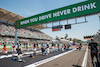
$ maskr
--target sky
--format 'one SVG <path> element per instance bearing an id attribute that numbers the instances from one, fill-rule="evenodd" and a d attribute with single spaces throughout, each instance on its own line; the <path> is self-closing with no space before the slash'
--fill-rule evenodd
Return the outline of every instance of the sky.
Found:
<path id="1" fill-rule="evenodd" d="M 0 8 L 2 8 L 6 10 L 10 11 L 21 16 L 25 17 L 25 18 L 38 14 L 48 11 L 52 10 L 66 6 L 81 2 L 85 1 L 87 0 L 0 0 Z M 98 14 L 94 15 L 88 16 L 86 18 L 88 22 L 86 23 L 79 24 L 73 25 L 72 24 L 71 29 L 66 29 L 65 31 L 64 26 L 62 30 L 61 28 L 61 31 L 58 31 L 52 32 L 52 29 L 51 28 L 43 29 L 41 31 L 50 36 L 54 38 L 57 36 L 60 37 L 64 37 L 66 33 L 68 34 L 68 38 L 75 38 L 79 39 L 84 40 L 83 38 L 84 36 L 93 35 L 97 33 L 100 28 L 100 23 L 99 19 Z M 80 17 L 82 18 L 77 18 L 77 21 L 80 22 L 84 22 L 84 17 Z M 75 23 L 75 19 L 69 19 L 68 22 L 71 23 Z M 61 25 L 62 23 L 63 25 L 67 23 L 67 20 L 63 20 L 65 21 L 61 21 Z M 54 24 L 55 26 L 58 25 L 59 22 L 55 22 Z M 51 24 L 47 24 L 48 28 Z"/>

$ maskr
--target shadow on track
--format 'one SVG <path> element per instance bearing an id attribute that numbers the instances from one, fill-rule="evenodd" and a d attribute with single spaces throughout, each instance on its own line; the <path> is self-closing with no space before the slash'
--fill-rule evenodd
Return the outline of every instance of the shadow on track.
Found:
<path id="1" fill-rule="evenodd" d="M 73 67 L 82 67 L 78 65 L 77 65 L 73 65 Z"/>

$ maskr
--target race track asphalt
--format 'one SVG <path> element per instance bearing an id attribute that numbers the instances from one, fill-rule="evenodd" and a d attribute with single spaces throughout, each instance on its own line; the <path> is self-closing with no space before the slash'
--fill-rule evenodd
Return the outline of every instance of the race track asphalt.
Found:
<path id="1" fill-rule="evenodd" d="M 46 56 L 39 55 L 35 57 L 37 58 L 26 57 L 22 58 L 26 61 L 25 63 L 21 62 L 15 61 L 12 60 L 12 57 L 8 58 L 6 58 L 0 59 L 0 67 L 24 67 L 25 66 L 33 63 L 47 58 L 60 54 L 67 51 L 68 50 L 64 51 L 61 51 L 53 52 Z"/>

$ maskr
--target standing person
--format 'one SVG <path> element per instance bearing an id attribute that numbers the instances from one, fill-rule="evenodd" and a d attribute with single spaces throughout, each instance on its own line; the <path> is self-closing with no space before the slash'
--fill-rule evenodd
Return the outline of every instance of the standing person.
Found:
<path id="1" fill-rule="evenodd" d="M 61 45 L 62 49 L 61 47 L 62 51 L 64 51 L 64 45 L 62 43 Z"/>
<path id="2" fill-rule="evenodd" d="M 4 42 L 3 45 L 3 53 L 7 53 L 7 52 L 6 49 L 7 51 L 6 44 L 8 43 Z"/>
<path id="3" fill-rule="evenodd" d="M 75 44 L 77 48 L 78 50 L 79 48 L 79 44 L 76 42 Z"/>
<path id="4" fill-rule="evenodd" d="M 95 63 L 94 62 L 94 55 L 96 57 L 97 63 L 99 63 L 98 50 L 98 44 L 95 42 L 94 41 L 92 38 L 91 41 L 88 46 L 89 46 L 90 50 L 91 58 L 93 66 L 96 67 Z M 99 67 L 99 66 L 98 65 L 98 67 Z"/>
<path id="5" fill-rule="evenodd" d="M 79 48 L 80 51 L 82 47 L 82 43 L 80 43 Z"/>
<path id="6" fill-rule="evenodd" d="M 19 47 L 22 51 L 22 45 L 20 43 Z"/>
<path id="7" fill-rule="evenodd" d="M 25 43 L 27 52 L 28 50 L 28 43 L 26 42 Z"/>
<path id="8" fill-rule="evenodd" d="M 45 54 L 45 49 L 43 45 L 42 45 L 41 49 L 42 53 L 42 56 L 46 55 Z"/>
<path id="9" fill-rule="evenodd" d="M 38 41 L 36 45 L 37 45 L 37 50 L 39 50 Z"/>
<path id="10" fill-rule="evenodd" d="M 3 53 L 7 53 L 6 49 L 7 49 L 5 44 L 3 48 Z"/>
<path id="11" fill-rule="evenodd" d="M 64 50 L 66 50 L 66 45 L 64 43 Z"/>
<path id="12" fill-rule="evenodd" d="M 15 44 L 15 48 L 16 48 L 20 45 L 18 44 L 19 43 Z"/>
<path id="13" fill-rule="evenodd" d="M 71 43 L 68 43 L 67 49 L 68 51 L 71 45 Z"/>
<path id="14" fill-rule="evenodd" d="M 4 41 L 3 46 L 5 45 L 6 47 L 7 43 L 5 42 Z"/>
<path id="15" fill-rule="evenodd" d="M 47 44 L 45 42 L 44 47 L 47 48 Z"/>
<path id="16" fill-rule="evenodd" d="M 15 45 L 13 42 L 12 47 L 12 52 L 16 52 Z"/>
<path id="17" fill-rule="evenodd" d="M 36 56 L 36 43 L 34 41 L 33 50 L 33 57 L 31 58 L 35 58 Z"/>
<path id="18" fill-rule="evenodd" d="M 47 56 L 49 52 L 49 44 L 47 44 Z"/>
<path id="19" fill-rule="evenodd" d="M 41 43 L 41 48 L 43 45 L 43 43 Z"/>
<path id="20" fill-rule="evenodd" d="M 16 50 L 18 54 L 18 61 L 20 62 L 21 61 L 25 62 L 26 61 L 22 60 L 22 56 L 23 56 L 21 49 L 19 47 L 18 45 Z"/>
<path id="21" fill-rule="evenodd" d="M 59 52 L 59 43 L 57 43 L 58 49 Z"/>
<path id="22" fill-rule="evenodd" d="M 52 52 L 54 52 L 54 47 L 55 45 L 52 41 Z"/>

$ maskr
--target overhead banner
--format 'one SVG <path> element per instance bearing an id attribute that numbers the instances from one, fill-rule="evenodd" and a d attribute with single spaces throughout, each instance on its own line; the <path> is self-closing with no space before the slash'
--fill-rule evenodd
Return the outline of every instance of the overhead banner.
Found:
<path id="1" fill-rule="evenodd" d="M 39 14 L 26 18 L 19 20 L 15 22 L 15 28 L 20 28 L 29 26 L 33 25 L 38 24 L 49 22 L 60 20 L 67 19 L 67 18 L 71 18 L 81 16 L 88 15 L 100 12 L 100 0 L 97 0 L 93 1 L 86 1 L 75 4 L 68 6 L 60 8 L 46 12 Z"/>

